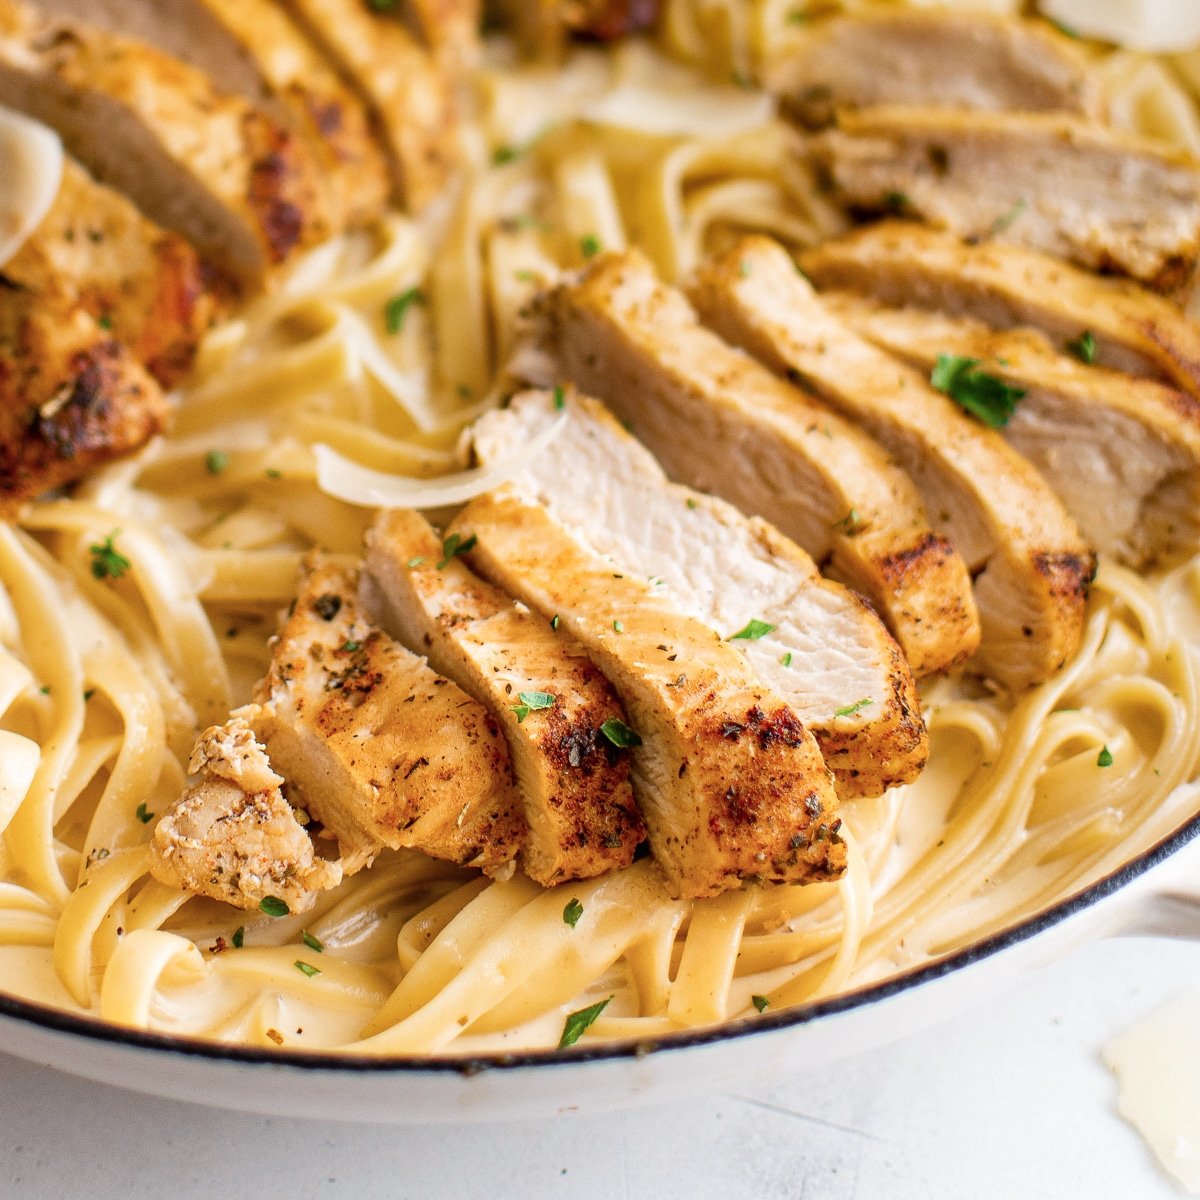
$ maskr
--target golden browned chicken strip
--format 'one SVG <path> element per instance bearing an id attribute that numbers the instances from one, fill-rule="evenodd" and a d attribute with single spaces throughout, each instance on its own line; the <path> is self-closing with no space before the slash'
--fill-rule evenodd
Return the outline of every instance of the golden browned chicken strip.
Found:
<path id="1" fill-rule="evenodd" d="M 672 478 L 730 501 L 745 512 L 765 517 L 835 575 L 865 595 L 878 608 L 918 675 L 952 666 L 973 652 L 979 638 L 966 565 L 946 539 L 935 534 L 914 483 L 877 442 L 824 403 L 783 380 L 702 326 L 681 292 L 663 285 L 642 253 L 606 254 L 550 295 L 553 343 L 565 376 L 605 401 L 651 450 Z"/>
<path id="2" fill-rule="evenodd" d="M 843 796 L 872 796 L 915 777 L 925 762 L 927 747 L 911 670 L 876 615 L 853 592 L 820 576 L 809 556 L 765 522 L 746 517 L 725 502 L 668 482 L 652 455 L 596 401 L 574 395 L 557 411 L 552 393 L 524 393 L 503 410 L 480 419 L 471 431 L 475 453 L 486 462 L 512 455 L 556 421 L 564 422 L 557 437 L 525 468 L 515 484 L 598 554 L 618 564 L 616 572 L 646 582 L 678 611 L 716 630 L 738 647 L 761 682 L 784 699 L 814 736 Z"/>
<path id="3" fill-rule="evenodd" d="M 761 77 L 768 89 L 781 95 L 789 109 L 810 125 L 828 124 L 838 108 L 897 103 L 995 111 L 1062 111 L 1095 118 L 1102 109 L 1098 79 L 1077 44 L 1045 23 L 987 13 L 902 7 L 879 7 L 805 23 L 802 39 L 765 45 Z"/>
<path id="4" fill-rule="evenodd" d="M 566 631 L 528 610 L 472 573 L 459 556 L 460 543 L 438 537 L 424 518 L 409 509 L 381 513 L 368 536 L 365 568 L 384 627 L 487 707 L 506 734 L 529 832 L 520 860 L 528 876 L 546 886 L 628 865 L 645 832 L 628 779 L 628 759 L 601 733 L 606 722 L 627 720 L 613 688 Z"/>
<path id="5" fill-rule="evenodd" d="M 259 710 L 249 718 L 276 768 L 310 813 L 338 842 L 347 874 L 368 864 L 383 847 L 419 849 L 430 856 L 495 872 L 510 870 L 523 841 L 524 827 L 505 742 L 495 719 L 479 704 L 368 621 L 357 599 L 357 579 L 354 572 L 316 561 L 306 567 L 296 601 L 276 641 L 269 673 L 255 690 Z"/>
<path id="6" fill-rule="evenodd" d="M 294 253 L 329 235 L 328 208 L 315 165 L 302 142 L 259 110 L 220 90 L 203 72 L 144 44 L 58 19 L 36 17 L 12 0 L 0 0 L 0 103 L 18 109 L 58 130 L 68 150 L 100 180 L 127 194 L 150 219 L 183 235 L 208 259 L 246 282 L 259 283 Z"/>
<path id="7" fill-rule="evenodd" d="M 976 665 L 1011 687 L 1022 687 L 1048 679 L 1077 648 L 1082 632 L 1087 586 L 1095 570 L 1094 556 L 1049 485 L 999 434 L 936 389 L 922 375 L 858 336 L 825 308 L 781 246 L 765 238 L 751 236 L 702 269 L 691 295 L 703 318 L 720 333 L 779 373 L 786 373 L 877 437 L 895 456 L 918 485 L 937 529 L 948 535 L 970 568 L 983 634 Z M 1008 407 L 984 414 L 994 420 L 1007 419 Z"/>
<path id="8" fill-rule="evenodd" d="M 1040 253 L 992 241 L 970 246 L 951 234 L 907 222 L 888 221 L 819 245 L 801 256 L 801 267 L 819 288 L 847 289 L 892 305 L 911 305 L 975 318 L 994 327 L 1033 326 L 1042 329 L 1056 346 L 1065 347 L 1091 332 L 1096 363 L 1130 373 L 1169 380 L 1200 398 L 1200 326 L 1186 318 L 1177 305 L 1128 281 L 1102 278 Z"/>
<path id="9" fill-rule="evenodd" d="M 836 878 L 846 866 L 836 796 L 816 743 L 786 703 L 760 683 L 742 656 L 715 631 L 690 617 L 646 581 L 621 574 L 618 564 L 596 553 L 534 500 L 503 490 L 472 500 L 452 528 L 462 536 L 479 536 L 470 558 L 483 572 L 577 638 L 621 694 L 633 726 L 609 725 L 606 731 L 616 747 L 631 749 L 634 788 L 648 829 L 651 849 L 675 895 L 686 898 L 716 895 L 748 880 L 798 882 Z"/>
<path id="10" fill-rule="evenodd" d="M 1006 439 L 1041 472 L 1063 501 L 1094 548 L 1137 567 L 1195 550 L 1200 538 L 1200 404 L 1193 396 L 1155 381 L 1134 377 L 1089 363 L 1095 339 L 1077 339 L 1072 356 L 1059 353 L 1035 330 L 995 331 L 976 321 L 912 308 L 888 308 L 849 293 L 827 293 L 823 298 L 831 310 L 870 340 L 930 372 L 941 354 L 975 359 L 986 372 L 1025 392 L 1003 433 Z"/>
<path id="11" fill-rule="evenodd" d="M 247 909 L 257 908 L 265 900 L 280 900 L 294 913 L 310 909 L 318 892 L 337 886 L 343 877 L 341 865 L 317 857 L 312 840 L 281 791 L 284 779 L 275 772 L 264 748 L 243 716 L 233 716 L 225 725 L 206 729 L 194 747 L 188 769 L 197 779 L 155 824 L 151 873 L 160 883 Z"/>

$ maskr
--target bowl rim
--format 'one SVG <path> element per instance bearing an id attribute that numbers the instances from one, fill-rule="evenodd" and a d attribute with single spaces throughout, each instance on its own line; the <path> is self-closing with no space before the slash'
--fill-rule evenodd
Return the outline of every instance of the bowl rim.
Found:
<path id="1" fill-rule="evenodd" d="M 573 1066 L 584 1063 L 632 1059 L 707 1046 L 806 1025 L 823 1018 L 865 1008 L 964 969 L 1043 933 L 1128 886 L 1200 836 L 1200 810 L 1173 831 L 1090 884 L 1020 922 L 940 958 L 828 999 L 690 1030 L 558 1049 L 452 1055 L 406 1056 L 368 1055 L 337 1051 L 276 1050 L 138 1030 L 0 993 L 0 1017 L 114 1046 L 188 1058 L 307 1073 L 342 1073 L 350 1075 L 426 1074 L 471 1077 L 485 1073 Z"/>

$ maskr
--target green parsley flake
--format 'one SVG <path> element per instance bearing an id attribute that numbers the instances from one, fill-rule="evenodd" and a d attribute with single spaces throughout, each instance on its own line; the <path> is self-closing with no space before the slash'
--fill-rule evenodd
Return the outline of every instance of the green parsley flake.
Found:
<path id="1" fill-rule="evenodd" d="M 769 999 L 765 996 L 761 995 L 754 995 L 750 998 L 756 1010 L 761 1013 L 769 1007 L 770 1003 Z"/>
<path id="2" fill-rule="evenodd" d="M 899 191 L 891 191 L 886 194 L 884 198 L 884 207 L 890 212 L 896 214 L 902 213 L 906 211 L 910 202 L 907 194 Z"/>
<path id="3" fill-rule="evenodd" d="M 518 723 L 523 722 L 530 712 L 543 710 L 553 707 L 557 699 L 555 695 L 547 692 L 531 691 L 523 691 L 517 694 L 521 703 L 512 707 L 512 711 L 517 715 Z"/>
<path id="4" fill-rule="evenodd" d="M 426 560 L 424 556 L 414 556 L 407 561 L 407 565 L 410 569 L 415 568 L 423 564 Z"/>
<path id="5" fill-rule="evenodd" d="M 758 640 L 766 636 L 775 630 L 776 626 L 757 619 L 751 619 L 741 630 L 729 636 L 726 640 L 730 641 L 737 640 Z"/>
<path id="6" fill-rule="evenodd" d="M 418 287 L 412 287 L 388 300 L 385 306 L 385 325 L 388 333 L 393 335 L 399 333 L 403 328 L 408 311 L 414 304 L 425 304 L 425 293 Z"/>
<path id="7" fill-rule="evenodd" d="M 781 656 L 780 663 L 785 667 L 789 667 L 792 665 L 793 655 L 790 651 Z"/>
<path id="8" fill-rule="evenodd" d="M 362 644 L 360 641 L 348 640 L 342 646 L 343 651 L 352 653 L 361 649 Z"/>
<path id="9" fill-rule="evenodd" d="M 265 476 L 270 479 L 275 480 L 282 478 L 282 472 L 275 468 L 267 468 L 264 472 Z"/>
<path id="10" fill-rule="evenodd" d="M 609 718 L 600 726 L 600 731 L 611 744 L 619 748 L 632 748 L 642 745 L 642 738 L 632 729 L 616 718 Z"/>
<path id="11" fill-rule="evenodd" d="M 321 969 L 314 966 L 301 960 L 296 960 L 294 963 L 295 968 L 308 977 L 311 978 L 321 973 Z"/>
<path id="12" fill-rule="evenodd" d="M 834 527 L 842 529 L 845 533 L 850 533 L 857 529 L 861 522 L 861 518 L 857 509 L 852 507 L 845 516 L 834 522 Z"/>
<path id="13" fill-rule="evenodd" d="M 111 578 L 116 579 L 124 575 L 131 567 L 131 562 L 115 549 L 114 540 L 121 530 L 117 529 L 107 536 L 103 542 L 89 546 L 89 552 L 92 557 L 91 568 L 93 576 L 97 579 Z"/>
<path id="14" fill-rule="evenodd" d="M 560 626 L 560 617 L 556 614 L 550 619 L 550 626 L 552 630 L 557 631 Z"/>
<path id="15" fill-rule="evenodd" d="M 494 165 L 504 165 L 512 162 L 519 158 L 523 152 L 520 147 L 509 145 L 503 145 L 495 149 L 492 156 L 492 161 Z"/>
<path id="16" fill-rule="evenodd" d="M 226 470 L 229 464 L 229 457 L 226 452 L 218 450 L 209 450 L 205 456 L 205 465 L 208 473 L 215 476 L 220 474 Z"/>
<path id="17" fill-rule="evenodd" d="M 570 1013 L 565 1020 L 563 1031 L 557 1048 L 565 1048 L 575 1044 L 586 1030 L 594 1023 L 614 997 L 611 996 L 604 1000 L 580 1010 Z"/>
<path id="18" fill-rule="evenodd" d="M 585 258 L 591 258 L 598 254 L 602 248 L 601 241 L 593 234 L 588 234 L 581 238 L 580 243 L 581 252 Z"/>
<path id="19" fill-rule="evenodd" d="M 1097 348 L 1095 337 L 1091 330 L 1086 330 L 1076 339 L 1067 342 L 1067 349 L 1082 362 L 1087 365 L 1092 365 L 1096 362 Z"/>
<path id="20" fill-rule="evenodd" d="M 239 926 L 233 933 L 231 937 L 231 943 L 234 948 L 241 949 L 244 944 L 244 937 L 245 931 L 244 926 Z"/>
<path id="21" fill-rule="evenodd" d="M 260 901 L 259 908 L 265 914 L 273 918 L 281 918 L 289 915 L 291 910 L 285 901 L 275 896 L 266 896 Z"/>
<path id="22" fill-rule="evenodd" d="M 304 945 L 315 952 L 320 953 L 324 953 L 324 946 L 322 942 L 311 933 L 306 930 L 302 932 L 301 939 Z"/>
<path id="23" fill-rule="evenodd" d="M 478 540 L 476 535 L 472 534 L 464 540 L 459 533 L 453 533 L 443 541 L 443 558 L 437 565 L 437 570 L 443 570 L 454 558 L 469 553 L 476 545 Z"/>
<path id="24" fill-rule="evenodd" d="M 624 626 L 622 621 L 618 620 L 613 620 L 612 625 L 614 632 L 620 633 L 624 632 Z"/>
<path id="25" fill-rule="evenodd" d="M 740 260 L 739 269 L 739 273 L 742 278 L 748 278 L 752 273 L 752 263 L 747 259 Z"/>
<path id="26" fill-rule="evenodd" d="M 694 510 L 698 507 L 697 502 L 694 498 L 689 497 L 686 502 L 687 507 Z"/>
<path id="27" fill-rule="evenodd" d="M 1114 761 L 1113 756 L 1106 744 L 1099 753 L 1097 760 L 1097 766 L 1101 768 L 1107 768 L 1112 766 Z"/>
<path id="28" fill-rule="evenodd" d="M 514 270 L 514 278 L 517 282 L 528 283 L 536 282 L 536 276 L 531 270 L 525 269 Z"/>
<path id="29" fill-rule="evenodd" d="M 584 911 L 584 907 L 577 897 L 571 899 L 567 905 L 563 908 L 563 922 L 573 928 L 575 928 Z"/>
<path id="30" fill-rule="evenodd" d="M 561 385 L 557 385 L 553 390 L 553 403 L 555 410 L 560 411 L 565 408 L 565 388 Z"/>
<path id="31" fill-rule="evenodd" d="M 111 315 L 107 313 L 102 313 L 97 319 L 98 326 L 107 332 L 113 330 L 113 323 Z"/>
<path id="32" fill-rule="evenodd" d="M 1010 386 L 995 376 L 977 369 L 979 360 L 960 356 L 940 354 L 930 377 L 932 385 L 949 396 L 964 409 L 992 428 L 1005 427 L 1015 411 L 1017 402 L 1026 394 L 1024 389 Z"/>
<path id="33" fill-rule="evenodd" d="M 1028 204 L 1025 199 L 1019 199 L 1009 211 L 996 219 L 993 223 L 991 229 L 991 235 L 996 236 L 1008 230 L 1013 224 L 1026 211 Z"/>
<path id="34" fill-rule="evenodd" d="M 140 822 L 147 825 L 156 815 L 154 812 L 148 811 L 145 802 L 141 802 L 137 807 L 135 811 L 135 815 Z"/>
<path id="35" fill-rule="evenodd" d="M 840 708 L 834 710 L 834 717 L 848 717 L 857 713 L 861 710 L 875 702 L 869 698 L 864 698 L 850 705 Z"/>

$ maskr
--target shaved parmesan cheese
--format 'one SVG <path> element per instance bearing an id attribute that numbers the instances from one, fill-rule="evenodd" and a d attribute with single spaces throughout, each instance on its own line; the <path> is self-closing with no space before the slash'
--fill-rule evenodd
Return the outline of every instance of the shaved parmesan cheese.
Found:
<path id="1" fill-rule="evenodd" d="M 1182 53 L 1200 45 L 1200 5 L 1171 0 L 1042 0 L 1040 8 L 1045 15 L 1079 35 L 1111 42 L 1128 49 L 1154 53 Z"/>
<path id="2" fill-rule="evenodd" d="M 498 459 L 484 467 L 466 470 L 431 479 L 422 479 L 393 475 L 362 466 L 324 444 L 314 444 L 318 487 L 327 494 L 352 504 L 369 507 L 429 509 L 464 503 L 511 480 L 561 433 L 566 419 L 564 413 L 533 439 L 520 452 Z"/>
<path id="3" fill-rule="evenodd" d="M 63 169 L 63 149 L 58 135 L 41 124 L 7 109 L 0 108 L 0 268 L 13 258 L 28 237 L 44 219 L 59 191 Z"/>

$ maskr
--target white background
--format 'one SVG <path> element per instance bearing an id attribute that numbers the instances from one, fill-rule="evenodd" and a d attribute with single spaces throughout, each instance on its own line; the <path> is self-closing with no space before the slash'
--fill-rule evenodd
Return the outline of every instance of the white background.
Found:
<path id="1" fill-rule="evenodd" d="M 238 1114 L 140 1096 L 0 1056 L 0 1196 L 7 1200 L 418 1200 L 705 1198 L 764 1200 L 1169 1200 L 1182 1194 L 1156 1167 L 1138 1136 L 1115 1115 L 1116 1084 L 1098 1056 L 1103 1042 L 1180 992 L 1195 992 L 1200 1039 L 1200 943 L 1118 940 L 1089 946 L 970 1013 L 884 1050 L 849 1060 L 840 1067 L 764 1089 L 750 1080 L 734 1094 L 694 1097 L 674 1106 L 531 1123 L 421 1128 L 290 1120 L 283 1096 L 276 1113 Z"/>

